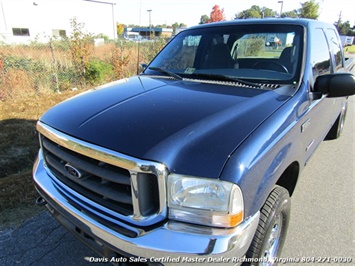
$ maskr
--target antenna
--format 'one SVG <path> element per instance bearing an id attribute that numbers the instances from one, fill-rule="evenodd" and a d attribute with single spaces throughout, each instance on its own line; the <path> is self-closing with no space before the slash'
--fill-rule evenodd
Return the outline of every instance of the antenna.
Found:
<path id="1" fill-rule="evenodd" d="M 139 64 L 140 52 L 140 41 L 138 38 L 138 46 L 137 50 L 138 48 L 137 62 L 137 76 L 139 73 L 139 68 L 140 68 Z"/>
<path id="2" fill-rule="evenodd" d="M 140 50 L 140 41 L 141 43 L 140 39 L 141 33 L 140 35 L 141 23 L 141 0 L 140 1 L 139 17 L 139 32 L 138 41 L 138 45 L 137 50 L 138 48 L 137 55 L 138 53 L 137 58 L 137 76 L 139 73 L 139 66 Z"/>

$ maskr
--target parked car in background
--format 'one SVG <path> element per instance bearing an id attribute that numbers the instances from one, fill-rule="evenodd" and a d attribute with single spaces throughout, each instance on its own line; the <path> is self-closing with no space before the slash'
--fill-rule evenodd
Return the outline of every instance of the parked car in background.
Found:
<path id="1" fill-rule="evenodd" d="M 276 36 L 267 36 L 265 44 L 265 46 L 269 46 L 275 48 L 273 49 L 277 49 L 280 45 L 281 47 L 282 43 L 281 39 L 280 39 Z"/>

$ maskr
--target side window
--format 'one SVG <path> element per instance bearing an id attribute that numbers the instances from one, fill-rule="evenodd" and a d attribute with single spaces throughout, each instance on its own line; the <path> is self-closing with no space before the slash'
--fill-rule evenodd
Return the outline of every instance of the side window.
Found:
<path id="1" fill-rule="evenodd" d="M 313 75 L 314 79 L 315 80 L 317 76 L 327 74 L 331 73 L 330 72 L 330 67 L 331 65 L 329 49 L 327 41 L 323 31 L 320 29 L 316 29 L 312 32 L 311 39 L 311 62 L 313 71 Z"/>
<path id="2" fill-rule="evenodd" d="M 327 31 L 326 33 L 328 37 L 330 44 L 329 44 L 333 51 L 335 63 L 336 67 L 334 68 L 337 70 L 342 68 L 343 66 L 343 61 L 341 49 L 341 46 L 337 37 L 337 35 L 333 29 L 327 29 Z"/>
<path id="3" fill-rule="evenodd" d="M 28 28 L 12 28 L 13 34 L 15 36 L 30 36 L 30 33 Z"/>

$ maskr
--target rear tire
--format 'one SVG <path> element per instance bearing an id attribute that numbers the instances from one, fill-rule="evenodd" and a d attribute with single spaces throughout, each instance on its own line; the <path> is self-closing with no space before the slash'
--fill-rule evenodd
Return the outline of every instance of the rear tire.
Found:
<path id="1" fill-rule="evenodd" d="M 342 110 L 337 119 L 329 131 L 325 139 L 327 140 L 331 140 L 338 139 L 341 135 L 343 131 L 347 110 L 347 102 L 346 102 L 342 109 Z"/>
<path id="2" fill-rule="evenodd" d="M 272 191 L 268 197 L 260 212 L 260 218 L 258 227 L 250 247 L 246 255 L 248 257 L 256 260 L 248 265 L 274 265 L 274 258 L 280 256 L 283 245 L 285 241 L 288 226 L 290 218 L 290 207 L 291 205 L 289 193 L 285 188 L 277 186 Z M 261 259 L 259 262 L 255 262 L 258 260 Z"/>

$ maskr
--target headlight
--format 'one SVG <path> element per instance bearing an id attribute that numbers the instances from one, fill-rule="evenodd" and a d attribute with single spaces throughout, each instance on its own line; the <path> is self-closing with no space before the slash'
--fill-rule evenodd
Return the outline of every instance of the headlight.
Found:
<path id="1" fill-rule="evenodd" d="M 211 226 L 222 227 L 233 227 L 240 223 L 243 219 L 244 210 L 242 193 L 239 187 L 232 183 L 224 181 L 173 174 L 168 176 L 168 196 L 169 218 L 181 221 Z"/>

